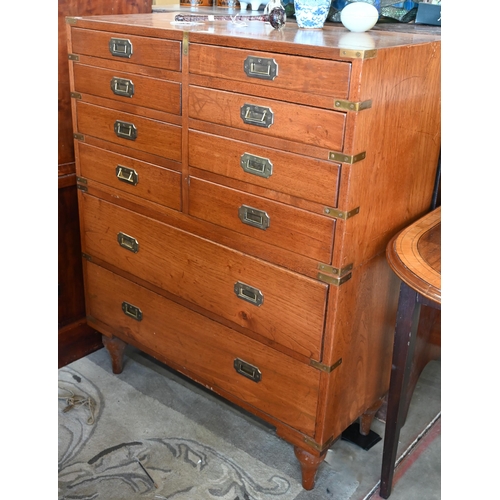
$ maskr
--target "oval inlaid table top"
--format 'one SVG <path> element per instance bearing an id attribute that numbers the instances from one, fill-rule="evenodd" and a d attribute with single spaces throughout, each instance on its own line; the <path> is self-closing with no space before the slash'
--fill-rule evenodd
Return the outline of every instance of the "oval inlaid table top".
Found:
<path id="1" fill-rule="evenodd" d="M 400 232 L 389 242 L 386 253 L 388 263 L 397 276 L 418 293 L 435 302 L 441 304 L 441 206 L 415 222 Z"/>

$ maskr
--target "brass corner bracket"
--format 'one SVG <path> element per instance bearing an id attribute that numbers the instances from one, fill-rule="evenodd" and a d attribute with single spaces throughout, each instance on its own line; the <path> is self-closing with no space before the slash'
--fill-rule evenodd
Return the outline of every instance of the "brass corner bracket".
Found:
<path id="1" fill-rule="evenodd" d="M 339 277 L 330 276 L 320 272 L 317 275 L 317 279 L 321 281 L 330 285 L 339 286 L 340 286 L 352 278 L 352 274 L 350 271 L 349 273 Z"/>
<path id="2" fill-rule="evenodd" d="M 329 216 L 333 218 L 339 219 L 346 220 L 358 214 L 360 209 L 357 207 L 349 211 L 345 211 L 330 207 L 324 207 L 324 211 L 323 209 L 324 214 Z"/>
<path id="3" fill-rule="evenodd" d="M 348 111 L 353 111 L 357 112 L 362 110 L 371 108 L 372 104 L 372 100 L 369 100 L 361 102 L 355 102 L 344 100 L 339 99 L 335 99 L 334 103 L 334 107 L 341 110 Z"/>
<path id="4" fill-rule="evenodd" d="M 324 364 L 316 361 L 314 360 L 310 360 L 310 365 L 326 373 L 330 373 L 336 368 L 342 364 L 342 358 L 341 358 L 336 362 L 330 366 Z"/>
<path id="5" fill-rule="evenodd" d="M 319 269 L 317 270 L 327 273 L 331 274 L 338 277 L 341 277 L 349 272 L 353 269 L 353 265 L 352 263 L 347 265 L 342 268 L 336 268 L 327 264 L 320 263 L 319 262 L 317 268 Z"/>
<path id="6" fill-rule="evenodd" d="M 347 58 L 360 59 L 368 59 L 376 57 L 377 53 L 377 49 L 367 50 L 345 49 L 340 49 L 340 55 Z"/>
<path id="7" fill-rule="evenodd" d="M 356 155 L 347 155 L 340 152 L 330 151 L 328 157 L 329 160 L 333 161 L 337 161 L 342 163 L 353 164 L 362 160 L 366 159 L 366 152 L 362 152 Z"/>

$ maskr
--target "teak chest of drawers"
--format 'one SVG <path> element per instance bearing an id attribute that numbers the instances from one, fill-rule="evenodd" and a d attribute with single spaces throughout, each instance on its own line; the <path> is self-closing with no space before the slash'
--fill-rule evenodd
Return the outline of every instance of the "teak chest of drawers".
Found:
<path id="1" fill-rule="evenodd" d="M 68 43 L 88 324 L 102 333 L 116 373 L 121 372 L 123 347 L 130 343 L 275 426 L 278 434 L 294 445 L 306 490 L 313 488 L 316 471 L 331 444 L 358 418 L 365 434 L 388 389 L 398 285 L 385 260 L 385 245 L 396 232 L 429 211 L 440 147 L 440 40 L 437 36 L 381 32 L 349 33 L 339 24 L 308 32 L 289 22 L 281 32 L 259 21 L 244 27 L 222 21 L 182 27 L 172 24 L 174 13 L 68 18 Z"/>

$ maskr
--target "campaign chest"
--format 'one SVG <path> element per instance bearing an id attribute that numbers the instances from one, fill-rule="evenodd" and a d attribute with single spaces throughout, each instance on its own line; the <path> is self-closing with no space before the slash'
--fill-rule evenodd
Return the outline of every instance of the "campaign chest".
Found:
<path id="1" fill-rule="evenodd" d="M 68 39 L 83 262 L 88 323 L 101 333 L 112 358 L 114 372 L 120 372 L 124 344 L 135 346 L 275 426 L 278 434 L 293 445 L 302 468 L 304 488 L 313 488 L 315 473 L 327 450 L 349 425 L 360 418 L 365 433 L 388 388 L 398 285 L 385 260 L 385 245 L 397 231 L 430 209 L 440 147 L 440 42 L 437 36 L 378 32 L 351 35 L 340 25 L 307 32 L 291 22 L 279 31 L 260 21 L 241 26 L 226 21 L 191 25 L 173 25 L 174 13 L 68 18 Z"/>

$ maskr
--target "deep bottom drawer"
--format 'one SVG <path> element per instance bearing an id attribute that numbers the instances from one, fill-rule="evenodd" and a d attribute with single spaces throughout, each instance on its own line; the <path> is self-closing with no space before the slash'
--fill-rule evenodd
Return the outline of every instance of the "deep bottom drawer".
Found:
<path id="1" fill-rule="evenodd" d="M 318 396 L 319 372 L 315 369 L 268 347 L 123 278 L 90 262 L 84 262 L 87 305 L 90 316 L 108 325 L 125 339 L 130 338 L 195 375 L 196 380 L 215 390 L 219 388 L 232 394 L 249 404 L 308 435 L 313 436 Z"/>
<path id="2" fill-rule="evenodd" d="M 313 359 L 320 359 L 321 354 L 328 285 L 260 260 L 116 205 L 83 193 L 80 199 L 81 227 L 84 253 L 108 263 L 206 310 L 265 337 L 273 342 Z"/>

